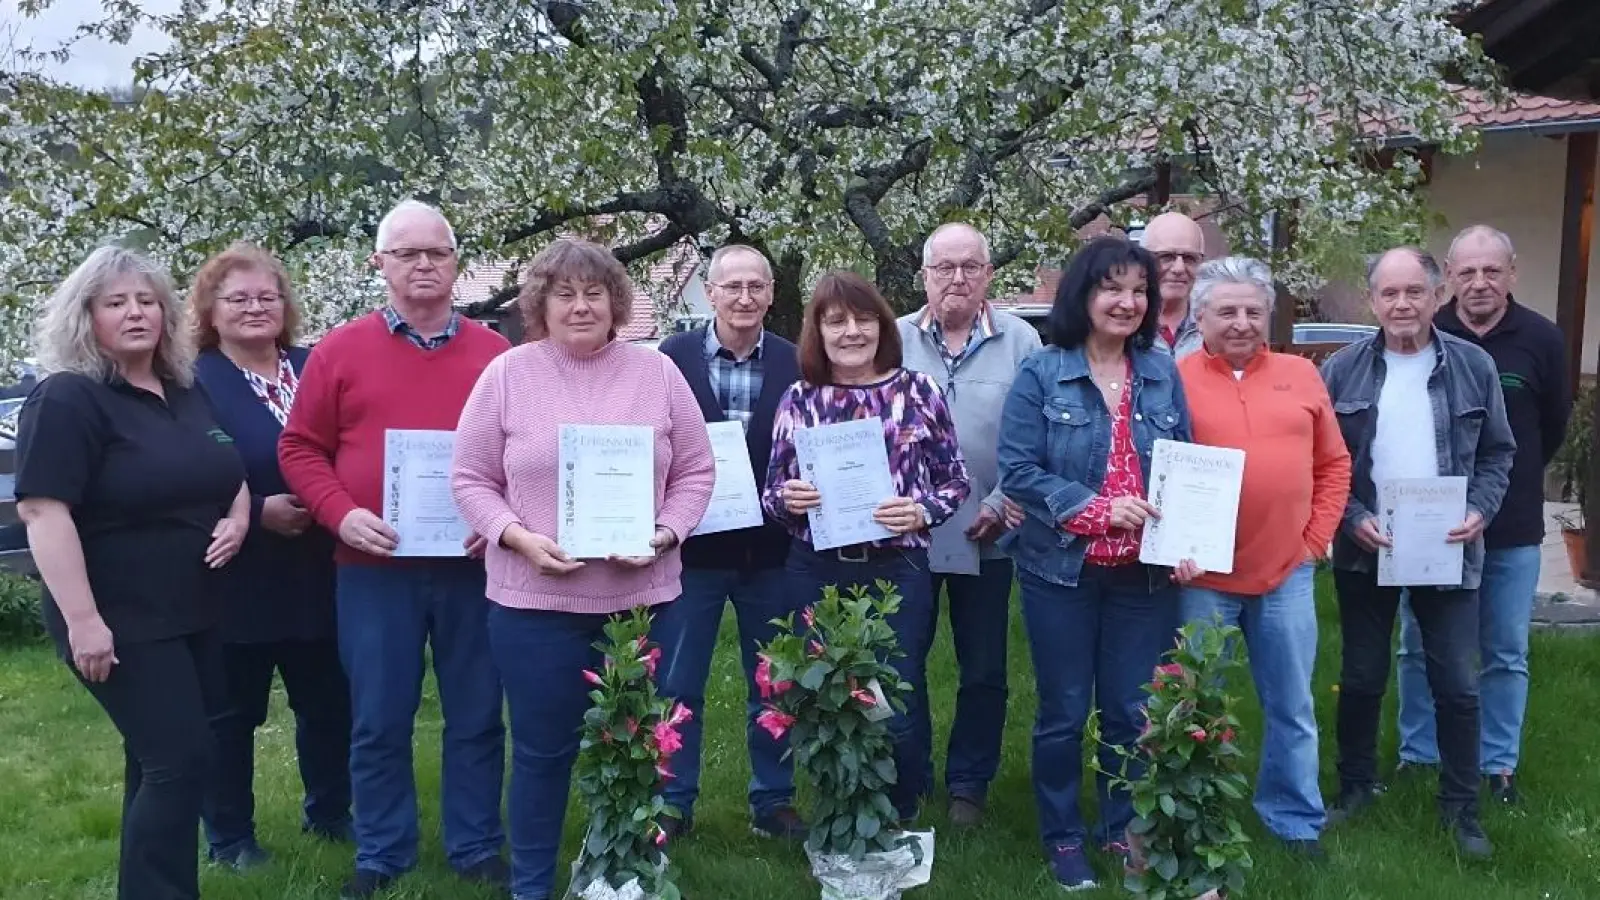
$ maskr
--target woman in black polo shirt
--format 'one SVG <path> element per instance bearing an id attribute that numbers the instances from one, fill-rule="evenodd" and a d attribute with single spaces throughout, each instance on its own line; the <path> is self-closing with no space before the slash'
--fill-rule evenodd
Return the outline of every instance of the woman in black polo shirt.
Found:
<path id="1" fill-rule="evenodd" d="M 249 507 L 242 464 L 227 435 L 215 424 L 203 392 L 193 386 L 192 351 L 171 281 L 159 266 L 132 251 L 103 247 L 76 269 L 46 303 L 35 350 L 46 375 L 26 401 L 20 417 L 15 494 L 45 591 L 45 623 L 61 654 L 122 735 L 126 774 L 118 900 L 191 900 L 198 897 L 198 825 L 212 751 L 208 718 L 225 704 L 216 625 L 220 602 L 212 579 L 239 550 L 247 528 Z"/>

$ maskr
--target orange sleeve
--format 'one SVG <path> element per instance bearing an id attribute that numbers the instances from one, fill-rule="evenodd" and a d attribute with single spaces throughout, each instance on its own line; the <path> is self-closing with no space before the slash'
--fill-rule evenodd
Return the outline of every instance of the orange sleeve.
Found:
<path id="1" fill-rule="evenodd" d="M 1305 542 L 1314 560 L 1324 557 L 1342 519 L 1349 493 L 1352 470 L 1351 458 L 1338 425 L 1325 384 L 1310 363 L 1304 362 L 1304 377 L 1300 379 L 1301 388 L 1314 404 L 1312 509 L 1305 533 Z"/>

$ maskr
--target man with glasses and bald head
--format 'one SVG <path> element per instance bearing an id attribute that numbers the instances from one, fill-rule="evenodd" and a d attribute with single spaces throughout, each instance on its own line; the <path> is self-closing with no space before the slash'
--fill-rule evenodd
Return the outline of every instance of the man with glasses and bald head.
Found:
<path id="1" fill-rule="evenodd" d="M 1179 360 L 1202 348 L 1203 340 L 1191 310 L 1190 299 L 1199 267 L 1205 258 L 1204 234 L 1197 222 L 1182 213 L 1170 212 L 1158 215 L 1147 224 L 1139 242 L 1156 257 L 1162 306 L 1159 331 L 1160 344 L 1172 352 Z"/>

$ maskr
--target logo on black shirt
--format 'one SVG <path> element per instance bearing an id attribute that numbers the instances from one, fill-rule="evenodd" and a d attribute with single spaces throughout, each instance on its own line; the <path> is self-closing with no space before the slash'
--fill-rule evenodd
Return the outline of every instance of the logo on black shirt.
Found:
<path id="1" fill-rule="evenodd" d="M 1527 379 L 1521 374 L 1510 372 L 1502 372 L 1499 377 L 1501 385 L 1503 390 L 1518 389 L 1525 390 L 1530 388 Z"/>
<path id="2" fill-rule="evenodd" d="M 217 444 L 231 444 L 235 442 L 222 428 L 214 427 L 206 432 Z"/>

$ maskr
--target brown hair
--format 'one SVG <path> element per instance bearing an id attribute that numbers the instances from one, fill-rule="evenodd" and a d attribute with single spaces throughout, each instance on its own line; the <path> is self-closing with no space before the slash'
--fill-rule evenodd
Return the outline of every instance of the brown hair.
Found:
<path id="1" fill-rule="evenodd" d="M 517 299 L 524 319 L 524 335 L 527 342 L 548 338 L 546 315 L 548 299 L 560 282 L 574 280 L 601 284 L 607 290 L 612 316 L 611 339 L 631 318 L 635 290 L 623 264 L 603 245 L 584 240 L 559 239 L 537 254 L 529 265 L 527 279 Z"/>
<path id="2" fill-rule="evenodd" d="M 272 254 L 248 242 L 236 242 L 206 261 L 195 276 L 189 295 L 190 318 L 191 328 L 198 348 L 202 350 L 216 348 L 221 341 L 213 320 L 214 306 L 222 283 L 235 271 L 250 270 L 271 275 L 277 283 L 282 302 L 283 326 L 276 343 L 283 348 L 291 346 L 298 337 L 301 320 L 299 309 L 294 299 L 289 275 L 280 261 Z"/>
<path id="3" fill-rule="evenodd" d="M 805 312 L 799 348 L 800 368 L 804 380 L 813 385 L 833 384 L 832 364 L 827 356 L 821 332 L 821 320 L 831 312 L 841 309 L 853 318 L 875 320 L 878 324 L 878 344 L 874 362 L 880 371 L 889 372 L 902 367 L 902 346 L 896 320 L 892 309 L 873 284 L 860 276 L 847 271 L 833 271 L 824 275 L 817 284 Z"/>

